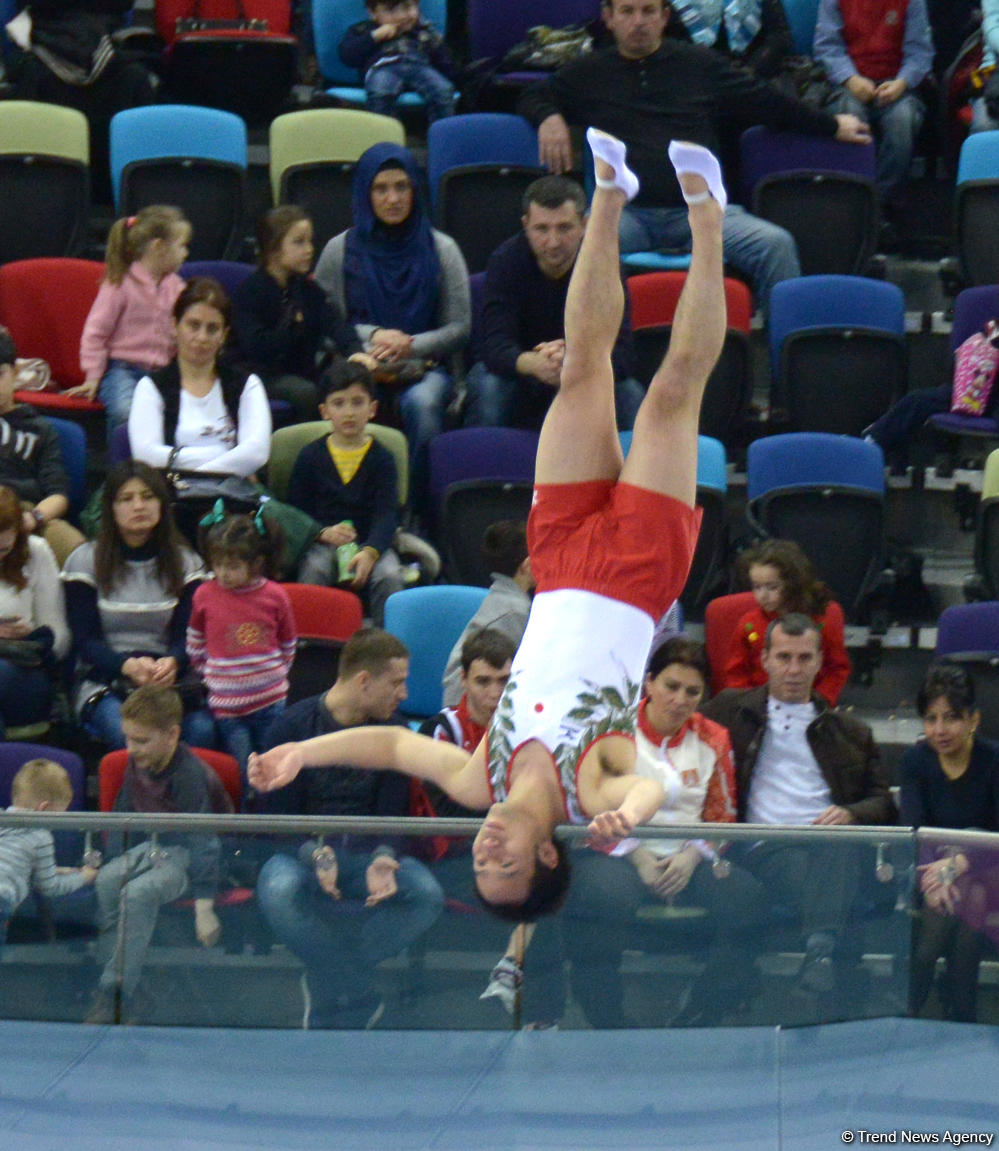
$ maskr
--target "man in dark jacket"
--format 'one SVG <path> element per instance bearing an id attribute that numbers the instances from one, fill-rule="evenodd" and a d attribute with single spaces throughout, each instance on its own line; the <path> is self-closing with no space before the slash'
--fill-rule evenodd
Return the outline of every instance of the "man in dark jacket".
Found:
<path id="1" fill-rule="evenodd" d="M 563 176 L 547 176 L 530 183 L 523 196 L 522 231 L 502 243 L 491 255 L 486 270 L 477 361 L 467 377 L 466 426 L 515 426 L 539 429 L 558 388 L 565 351 L 564 313 L 570 278 L 587 224 L 587 202 L 582 186 Z M 630 315 L 625 293 L 625 311 L 612 355 L 618 429 L 630 431 L 645 391 L 633 377 L 635 368 Z"/>
<path id="2" fill-rule="evenodd" d="M 443 892 L 427 868 L 412 857 L 396 855 L 400 846 L 387 837 L 346 835 L 328 843 L 312 839 L 273 856 L 261 868 L 257 891 L 261 911 L 274 933 L 306 965 L 302 981 L 305 1028 L 370 1028 L 379 1020 L 385 1006 L 372 986 L 376 964 L 406 948 L 435 922 L 443 907 Z M 341 653 L 337 680 L 327 692 L 289 707 L 271 728 L 267 741 L 271 746 L 310 738 L 356 726 L 399 722 L 394 712 L 405 697 L 410 653 L 399 639 L 379 629 L 366 629 L 353 635 Z M 259 808 L 263 813 L 329 816 L 408 816 L 410 781 L 398 773 L 336 766 L 302 773 L 286 787 L 260 797 Z"/>
<path id="3" fill-rule="evenodd" d="M 703 714 L 729 728 L 737 776 L 738 820 L 755 824 L 832 826 L 893 823 L 896 813 L 871 728 L 847 714 L 832 710 L 812 689 L 822 660 L 819 628 L 809 617 L 794 613 L 775 620 L 768 629 L 762 661 L 770 682 L 763 688 L 724 691 L 702 709 Z M 800 915 L 808 941 L 801 981 L 816 990 L 830 990 L 835 972 L 832 964 L 860 884 L 864 853 L 823 836 L 812 843 L 806 831 L 799 837 L 764 840 L 746 850 L 744 863 L 773 894 L 776 902 L 793 907 Z"/>

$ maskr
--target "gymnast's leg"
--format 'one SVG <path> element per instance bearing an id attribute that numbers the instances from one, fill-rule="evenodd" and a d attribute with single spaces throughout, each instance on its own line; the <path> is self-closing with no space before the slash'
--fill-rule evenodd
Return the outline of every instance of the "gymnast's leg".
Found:
<path id="1" fill-rule="evenodd" d="M 669 150 L 689 209 L 692 244 L 691 265 L 675 316 L 669 349 L 651 384 L 636 417 L 631 447 L 620 478 L 633 485 L 664 493 L 693 506 L 696 493 L 697 436 L 700 407 L 706 383 L 720 353 L 725 335 L 726 317 L 722 254 L 722 229 L 725 195 L 716 160 L 705 148 L 674 142 Z"/>
<path id="2" fill-rule="evenodd" d="M 591 130 L 588 136 L 594 151 L 597 181 L 584 237 L 570 280 L 565 311 L 565 352 L 559 389 L 549 408 L 541 432 L 534 476 L 537 484 L 571 483 L 598 480 L 616 480 L 621 470 L 622 458 L 616 427 L 611 353 L 621 324 L 624 302 L 619 259 L 618 228 L 622 210 L 630 195 L 614 181 L 619 178 L 633 196 L 638 183 L 623 165 L 623 146 L 613 138 Z M 608 147 L 619 157 L 617 170 L 599 154 Z"/>

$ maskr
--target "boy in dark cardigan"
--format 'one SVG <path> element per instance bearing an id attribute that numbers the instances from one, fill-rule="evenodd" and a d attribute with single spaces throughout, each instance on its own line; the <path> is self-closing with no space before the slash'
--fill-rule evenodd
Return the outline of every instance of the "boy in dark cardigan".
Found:
<path id="1" fill-rule="evenodd" d="M 367 368 L 357 362 L 339 361 L 330 366 L 320 379 L 320 414 L 331 423 L 331 434 L 305 446 L 296 460 L 289 483 L 288 501 L 324 526 L 304 556 L 299 571 L 300 582 L 328 586 L 339 584 L 338 548 L 355 542 L 360 548 L 349 562 L 351 577 L 345 586 L 366 596 L 369 612 L 375 623 L 381 625 L 386 597 L 404 586 L 404 567 L 391 545 L 398 525 L 397 477 L 393 455 L 366 431 L 367 423 L 374 418 L 378 406 Z"/>

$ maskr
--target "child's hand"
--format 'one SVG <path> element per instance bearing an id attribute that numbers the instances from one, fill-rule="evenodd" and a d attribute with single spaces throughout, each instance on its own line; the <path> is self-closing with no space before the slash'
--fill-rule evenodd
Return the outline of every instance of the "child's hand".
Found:
<path id="1" fill-rule="evenodd" d="M 98 867 L 84 866 L 79 869 L 85 885 L 88 885 L 94 883 L 99 871 Z"/>
<path id="2" fill-rule="evenodd" d="M 63 394 L 67 396 L 73 396 L 91 401 L 95 399 L 97 394 L 100 382 L 100 378 L 95 378 L 87 380 L 82 384 L 66 390 Z"/>
<path id="3" fill-rule="evenodd" d="M 363 588 L 366 584 L 377 559 L 371 549 L 364 548 L 350 561 L 348 568 L 355 574 L 351 586 L 358 589 Z"/>
<path id="4" fill-rule="evenodd" d="M 376 26 L 372 32 L 372 38 L 377 42 L 383 42 L 395 38 L 398 33 L 398 28 L 396 24 L 392 23 L 387 23 Z"/>
<path id="5" fill-rule="evenodd" d="M 346 521 L 325 528 L 321 534 L 321 542 L 332 547 L 338 547 L 356 540 L 356 529 Z"/>

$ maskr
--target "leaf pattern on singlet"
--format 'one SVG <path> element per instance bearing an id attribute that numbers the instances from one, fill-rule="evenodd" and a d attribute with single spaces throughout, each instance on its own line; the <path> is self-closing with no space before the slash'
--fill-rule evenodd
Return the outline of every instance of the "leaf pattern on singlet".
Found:
<path id="1" fill-rule="evenodd" d="M 577 804 L 576 768 L 582 751 L 602 736 L 614 733 L 630 735 L 634 733 L 640 684 L 632 682 L 622 669 L 622 679 L 618 685 L 602 685 L 583 679 L 583 689 L 576 695 L 575 704 L 564 716 L 560 725 L 560 742 L 551 750 L 564 792 L 570 802 L 570 817 Z M 507 684 L 493 717 L 489 731 L 489 772 L 496 797 L 506 797 L 506 773 L 515 749 L 512 739 L 515 735 L 514 702 L 518 686 L 512 678 Z"/>
<path id="2" fill-rule="evenodd" d="M 639 696 L 639 686 L 624 675 L 623 691 L 612 685 L 600 685 L 584 679 L 585 690 L 578 693 L 575 706 L 566 713 L 565 720 L 575 721 L 571 728 L 569 741 L 559 743 L 553 753 L 561 771 L 567 762 L 573 772 L 580 752 L 602 736 L 614 733 L 632 734 L 635 726 L 635 712 Z"/>
<path id="3" fill-rule="evenodd" d="M 510 762 L 514 751 L 511 737 L 514 733 L 513 704 L 518 683 L 512 677 L 507 683 L 496 708 L 489 729 L 488 745 L 490 777 L 497 783 L 497 770 L 501 779 L 505 773 L 506 767 Z"/>

